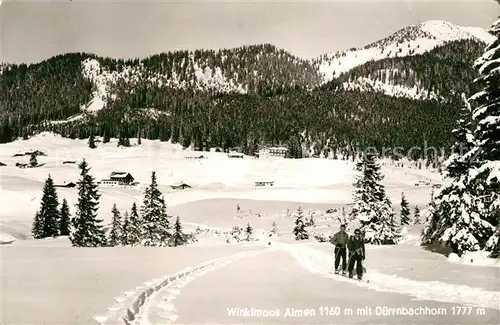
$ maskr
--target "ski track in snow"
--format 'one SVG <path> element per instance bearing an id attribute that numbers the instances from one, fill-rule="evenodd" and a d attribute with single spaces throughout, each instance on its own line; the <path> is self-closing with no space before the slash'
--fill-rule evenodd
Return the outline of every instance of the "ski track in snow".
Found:
<path id="1" fill-rule="evenodd" d="M 160 324 L 171 324 L 177 320 L 178 316 L 176 313 L 173 302 L 187 284 L 197 278 L 226 265 L 241 259 L 257 255 L 268 250 L 251 251 L 242 252 L 202 263 L 194 266 L 188 267 L 177 273 L 172 275 L 168 275 L 147 281 L 133 289 L 125 291 L 119 296 L 115 298 L 116 304 L 108 308 L 106 314 L 102 316 L 95 316 L 94 319 L 99 325 L 114 324 L 137 325 L 152 325 L 148 317 L 153 313 L 165 320 Z"/>
<path id="2" fill-rule="evenodd" d="M 500 310 L 500 292 L 490 291 L 464 285 L 449 284 L 437 281 L 417 281 L 393 275 L 383 274 L 374 270 L 368 269 L 364 278 L 370 282 L 354 280 L 336 275 L 331 274 L 330 270 L 332 266 L 332 258 L 331 254 L 300 244 L 291 245 L 289 244 L 277 244 L 279 248 L 287 251 L 296 259 L 297 263 L 312 273 L 318 274 L 339 281 L 346 281 L 371 290 L 382 292 L 387 292 L 403 294 L 411 296 L 419 300 L 428 300 L 447 303 L 455 303 L 463 305 Z"/>

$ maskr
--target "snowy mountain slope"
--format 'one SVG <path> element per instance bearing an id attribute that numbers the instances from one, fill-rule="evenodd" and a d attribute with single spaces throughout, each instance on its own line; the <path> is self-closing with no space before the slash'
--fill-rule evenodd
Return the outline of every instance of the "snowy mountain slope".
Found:
<path id="1" fill-rule="evenodd" d="M 357 79 L 342 83 L 343 89 L 348 90 L 373 91 L 382 93 L 389 96 L 397 97 L 401 97 L 413 99 L 438 99 L 441 97 L 434 92 L 430 92 L 424 88 L 416 85 L 412 87 L 405 86 L 392 83 L 386 79 L 387 80 L 376 80 L 366 77 L 358 77 Z"/>
<path id="2" fill-rule="evenodd" d="M 334 53 L 326 54 L 312 61 L 319 65 L 319 71 L 323 74 L 325 81 L 329 81 L 354 68 L 367 62 L 379 60 L 386 58 L 408 56 L 425 53 L 448 42 L 466 39 L 473 39 L 479 42 L 488 43 L 495 38 L 483 29 L 479 28 L 458 26 L 446 21 L 433 20 L 404 28 L 400 30 L 388 37 L 368 45 L 363 48 L 345 50 Z"/>

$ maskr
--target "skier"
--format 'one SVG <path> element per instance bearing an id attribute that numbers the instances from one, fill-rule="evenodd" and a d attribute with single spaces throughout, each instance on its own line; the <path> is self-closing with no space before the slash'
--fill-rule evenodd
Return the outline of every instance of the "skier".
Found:
<path id="1" fill-rule="evenodd" d="M 346 261 L 346 244 L 348 243 L 349 237 L 345 231 L 346 225 L 340 225 L 340 231 L 335 234 L 334 235 L 331 241 L 332 244 L 335 245 L 334 251 L 335 261 L 335 274 L 339 274 L 339 268 L 341 258 L 342 260 L 342 274 L 345 275 L 347 262 Z"/>
<path id="2" fill-rule="evenodd" d="M 352 278 L 353 274 L 354 265 L 356 262 L 356 269 L 357 277 L 360 281 L 362 279 L 363 271 L 362 262 L 365 258 L 365 250 L 364 239 L 361 235 L 361 231 L 358 229 L 356 229 L 353 236 L 350 237 L 348 241 L 347 246 L 349 250 L 349 258 L 348 269 L 349 277 Z"/>

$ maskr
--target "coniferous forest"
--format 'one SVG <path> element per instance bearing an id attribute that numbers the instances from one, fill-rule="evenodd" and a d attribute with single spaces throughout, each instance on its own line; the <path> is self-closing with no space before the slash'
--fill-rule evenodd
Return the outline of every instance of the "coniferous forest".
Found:
<path id="1" fill-rule="evenodd" d="M 413 147 L 449 148 L 454 140 L 451 133 L 460 109 L 462 92 L 469 94 L 473 91 L 470 86 L 478 73 L 472 67 L 472 62 L 484 48 L 485 44 L 470 40 L 450 42 L 425 54 L 369 62 L 354 69 L 324 84 L 316 62 L 303 60 L 271 45 L 245 46 L 237 49 L 184 51 L 164 53 L 140 60 L 118 60 L 82 53 L 60 55 L 37 64 L 5 65 L 0 76 L 0 92 L 5 95 L 0 98 L 0 142 L 9 142 L 19 137 L 27 138 L 41 131 L 54 131 L 66 137 L 82 139 L 97 136 L 116 138 L 138 137 L 152 139 L 168 140 L 201 150 L 216 147 L 224 149 L 239 147 L 247 154 L 253 154 L 260 145 L 283 145 L 289 147 L 292 157 L 345 154 L 358 148 L 375 147 L 379 149 L 400 147 L 402 153 Z M 417 86 L 439 96 L 417 99 L 390 96 L 374 91 L 344 89 L 342 83 L 362 76 L 383 80 L 409 87 Z M 98 91 L 97 82 L 85 75 L 83 67 L 86 60 L 98 61 L 97 76 L 106 75 L 111 82 L 107 82 L 103 109 L 90 113 L 83 112 Z M 413 150 L 410 158 L 421 158 L 425 155 L 423 151 Z"/>

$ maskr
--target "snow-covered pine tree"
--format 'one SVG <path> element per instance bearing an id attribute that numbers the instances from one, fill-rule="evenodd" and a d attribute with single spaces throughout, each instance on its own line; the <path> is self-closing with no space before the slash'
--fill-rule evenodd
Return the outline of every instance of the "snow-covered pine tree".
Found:
<path id="1" fill-rule="evenodd" d="M 145 246 L 168 246 L 170 235 L 170 218 L 166 211 L 166 207 L 163 196 L 158 187 L 157 180 L 155 172 L 152 172 L 150 185 L 146 188 L 144 196 L 143 205 L 141 208 L 141 215 L 143 234 L 143 240 L 142 244 Z"/>
<path id="2" fill-rule="evenodd" d="M 315 224 L 315 220 L 314 218 L 315 212 L 309 212 L 309 218 L 306 224 L 306 226 L 314 226 Z"/>
<path id="3" fill-rule="evenodd" d="M 98 188 L 94 181 L 94 179 L 89 173 L 90 168 L 84 159 L 79 165 L 81 179 L 77 182 L 78 188 L 78 200 L 74 217 L 72 219 L 72 225 L 74 230 L 70 237 L 71 242 L 73 246 L 82 247 L 97 247 L 106 245 L 106 239 L 105 232 L 102 225 L 103 220 L 99 219 L 97 215 L 100 195 L 98 192 Z"/>
<path id="4" fill-rule="evenodd" d="M 126 246 L 130 244 L 129 241 L 129 231 L 130 227 L 129 214 L 127 210 L 126 210 L 124 214 L 123 222 L 122 227 L 122 233 L 121 242 L 123 246 Z"/>
<path id="5" fill-rule="evenodd" d="M 247 225 L 245 229 L 246 239 L 248 241 L 250 241 L 251 240 L 251 236 L 253 232 L 253 229 L 250 224 L 251 223 L 247 223 Z"/>
<path id="6" fill-rule="evenodd" d="M 43 221 L 41 218 L 40 213 L 38 210 L 35 214 L 32 226 L 32 230 L 31 232 L 34 239 L 40 239 L 42 238 L 43 228 Z"/>
<path id="7" fill-rule="evenodd" d="M 295 237 L 296 240 L 304 240 L 309 238 L 309 235 L 306 229 L 306 228 L 304 220 L 304 216 L 302 208 L 299 205 L 297 212 L 297 216 L 295 221 L 295 225 L 293 229 L 293 233 Z"/>
<path id="8" fill-rule="evenodd" d="M 421 218 L 420 214 L 420 210 L 419 210 L 418 206 L 415 206 L 414 211 L 414 217 L 413 224 L 416 225 L 420 224 L 421 222 L 420 218 Z"/>
<path id="9" fill-rule="evenodd" d="M 401 224 L 402 226 L 409 225 L 410 223 L 410 213 L 409 204 L 406 198 L 404 193 L 402 193 L 401 196 L 401 203 L 400 218 Z"/>
<path id="10" fill-rule="evenodd" d="M 129 245 L 136 246 L 141 244 L 143 231 L 142 226 L 142 221 L 140 216 L 138 212 L 136 203 L 134 202 L 132 206 L 131 211 L 129 218 L 129 223 L 127 233 L 127 241 Z"/>
<path id="11" fill-rule="evenodd" d="M 492 252 L 499 247 L 493 243 L 498 237 L 495 232 L 500 223 L 500 106 L 500 18 L 489 28 L 489 33 L 497 38 L 486 47 L 484 54 L 476 61 L 474 66 L 478 69 L 480 76 L 474 81 L 483 89 L 471 97 L 469 101 L 474 104 L 473 118 L 475 146 L 465 157 L 474 159 L 473 167 L 470 171 L 467 187 L 480 201 L 483 206 L 483 219 L 488 225 L 484 224 L 485 230 L 476 232 L 481 235 L 477 237 L 480 247 Z M 484 243 L 484 235 L 488 235 L 488 240 Z"/>
<path id="12" fill-rule="evenodd" d="M 62 236 L 68 236 L 70 235 L 71 225 L 71 218 L 68 204 L 66 198 L 64 198 L 62 204 L 60 212 L 59 229 L 59 235 Z"/>
<path id="13" fill-rule="evenodd" d="M 371 244 L 396 244 L 400 235 L 400 231 L 395 222 L 395 215 L 390 200 L 386 195 L 384 186 L 382 184 L 383 176 L 376 158 L 374 154 L 366 153 L 357 161 L 355 168 L 359 174 L 355 183 L 354 200 L 354 205 L 350 214 L 352 219 L 357 219 L 360 225 L 361 230 L 365 235 L 365 242 Z"/>
<path id="14" fill-rule="evenodd" d="M 174 224 L 173 231 L 172 235 L 170 239 L 170 244 L 175 247 L 177 246 L 186 245 L 187 243 L 187 238 L 186 234 L 183 233 L 182 224 L 181 224 L 179 216 L 177 216 Z"/>
<path id="15" fill-rule="evenodd" d="M 59 222 L 60 214 L 58 208 L 59 203 L 58 198 L 54 184 L 53 180 L 50 173 L 44 184 L 43 193 L 41 201 L 41 207 L 39 211 L 39 216 L 42 221 L 42 229 L 41 238 L 51 237 L 55 237 L 59 235 Z"/>
<path id="16" fill-rule="evenodd" d="M 93 134 L 92 132 L 89 138 L 88 143 L 89 148 L 94 149 L 96 148 L 95 142 L 95 138 Z"/>
<path id="17" fill-rule="evenodd" d="M 109 246 L 114 247 L 122 244 L 123 232 L 123 228 L 121 215 L 119 210 L 117 208 L 115 203 L 111 211 L 113 215 L 112 220 L 110 234 L 109 232 L 108 244 Z"/>
<path id="18" fill-rule="evenodd" d="M 437 241 L 450 245 L 454 251 L 460 255 L 467 251 L 474 251 L 482 249 L 492 250 L 493 246 L 489 245 L 494 237 L 495 227 L 499 224 L 500 214 L 499 183 L 500 167 L 498 163 L 500 159 L 500 139 L 498 130 L 500 122 L 500 94 L 499 90 L 500 78 L 499 70 L 500 44 L 498 37 L 500 33 L 500 19 L 491 28 L 490 33 L 498 38 L 487 47 L 483 56 L 478 59 L 475 64 L 481 76 L 474 81 L 483 86 L 483 90 L 479 92 L 470 98 L 462 115 L 466 115 L 469 108 L 468 103 L 476 103 L 472 117 L 472 123 L 475 127 L 472 133 L 468 130 L 470 123 L 466 123 L 463 118 L 458 119 L 458 127 L 453 131 L 457 142 L 452 149 L 463 148 L 463 143 L 471 149 L 464 154 L 454 152 L 444 165 L 447 184 L 436 194 L 434 199 L 431 203 L 427 220 L 427 225 L 422 234 L 422 240 L 424 244 Z"/>
<path id="19" fill-rule="evenodd" d="M 38 164 L 37 157 L 36 153 L 32 153 L 30 157 L 29 163 L 30 165 L 30 167 L 36 167 Z"/>
<path id="20" fill-rule="evenodd" d="M 462 99 L 464 103 L 462 107 L 455 127 L 452 131 L 452 133 L 455 138 L 455 142 L 451 149 L 451 155 L 444 164 L 445 170 L 445 176 L 454 181 L 459 181 L 465 175 L 466 175 L 470 167 L 471 159 L 465 159 L 465 154 L 471 150 L 474 146 L 474 139 L 471 128 L 472 124 L 472 113 L 471 106 L 466 97 L 465 94 L 462 94 Z"/>

